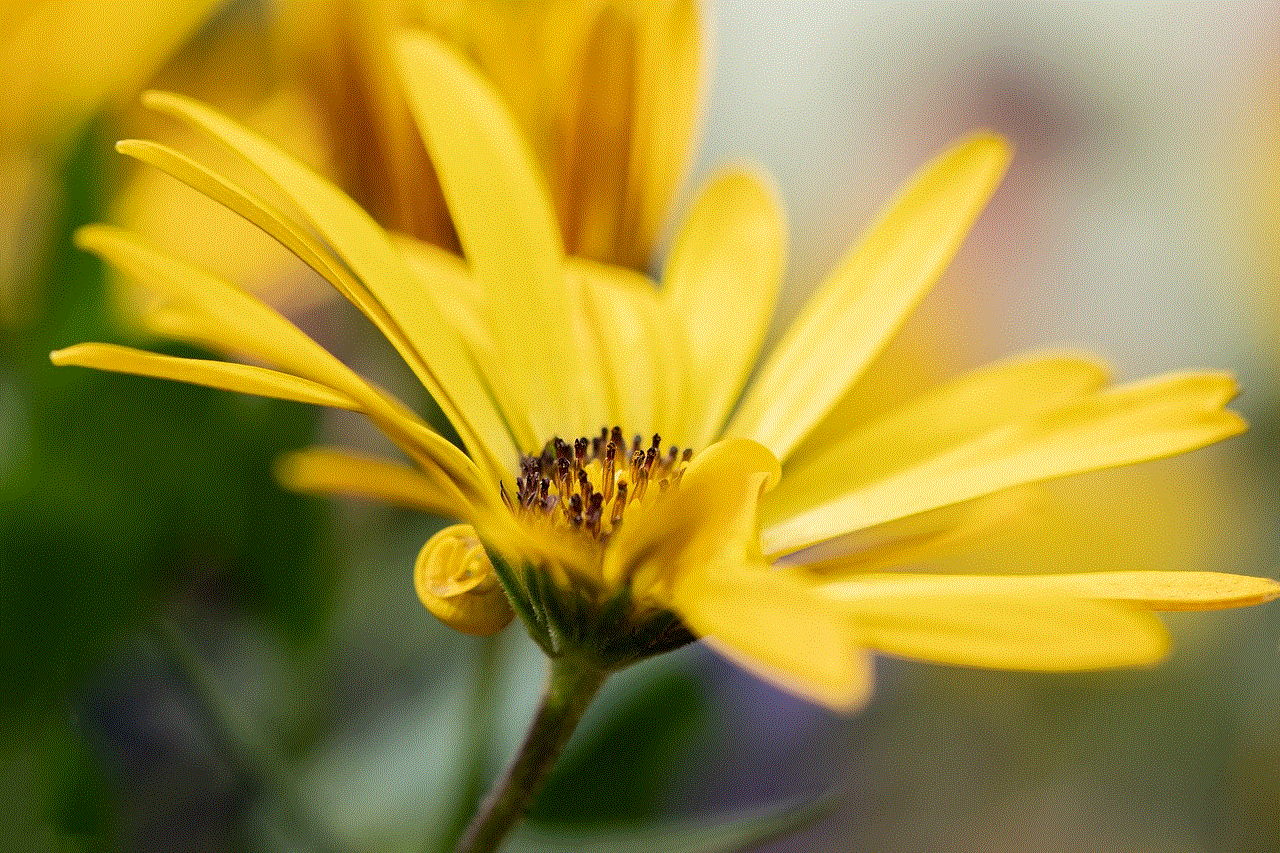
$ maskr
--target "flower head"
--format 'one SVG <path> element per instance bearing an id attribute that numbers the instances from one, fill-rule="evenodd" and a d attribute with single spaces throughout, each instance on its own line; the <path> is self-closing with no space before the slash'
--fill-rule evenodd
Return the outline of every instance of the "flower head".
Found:
<path id="1" fill-rule="evenodd" d="M 702 637 L 719 650 L 798 693 L 834 707 L 853 708 L 869 694 L 871 650 L 954 664 L 1050 670 L 1147 664 L 1164 654 L 1167 634 L 1149 610 L 1239 606 L 1278 597 L 1280 586 L 1268 580 L 1197 572 L 1109 573 L 1008 577 L 889 574 L 883 570 L 1000 519 L 1015 489 L 1038 481 L 1180 453 L 1238 433 L 1244 422 L 1223 407 L 1236 391 L 1226 375 L 1186 373 L 1115 386 L 1094 360 L 1071 353 L 1035 353 L 974 371 L 870 422 L 844 422 L 839 411 L 863 371 L 937 278 L 1000 180 L 1010 156 L 1004 141 L 982 133 L 962 141 L 921 170 L 823 283 L 772 350 L 757 365 L 784 265 L 784 225 L 769 187 L 750 169 L 728 169 L 708 183 L 681 227 L 659 286 L 637 272 L 567 256 L 553 207 L 528 145 L 495 90 L 450 48 L 424 36 L 404 36 L 397 51 L 409 103 L 437 169 L 466 260 L 384 231 L 350 199 L 266 141 L 197 102 L 155 93 L 146 102 L 218 139 L 272 182 L 274 203 L 168 148 L 136 140 L 119 146 L 225 204 L 291 249 L 353 302 L 397 349 L 455 427 L 464 449 L 449 443 L 396 399 L 362 379 L 260 300 L 121 231 L 99 226 L 81 231 L 81 242 L 164 297 L 173 337 L 250 355 L 264 366 L 168 357 L 104 344 L 81 344 L 53 354 L 54 361 L 181 380 L 363 412 L 405 452 L 411 466 L 330 449 L 304 451 L 281 461 L 281 481 L 300 490 L 377 496 L 458 520 L 425 546 L 414 577 L 429 610 L 462 630 L 491 633 L 517 612 L 548 653 L 590 655 L 607 668 Z"/>
<path id="2" fill-rule="evenodd" d="M 691 149 L 699 95 L 700 64 L 697 9 L 691 0 L 661 0 L 637 3 L 627 0 L 545 0 L 515 4 L 492 0 L 446 3 L 387 2 L 361 3 L 307 1 L 282 4 L 280 30 L 291 69 L 304 69 L 299 85 L 321 104 L 331 105 L 322 118 L 331 136 L 341 184 L 385 226 L 446 247 L 456 248 L 450 220 L 426 152 L 418 138 L 398 79 L 394 37 L 402 27 L 419 27 L 456 46 L 494 86 L 524 136 L 545 180 L 565 245 L 572 254 L 644 270 Z"/>

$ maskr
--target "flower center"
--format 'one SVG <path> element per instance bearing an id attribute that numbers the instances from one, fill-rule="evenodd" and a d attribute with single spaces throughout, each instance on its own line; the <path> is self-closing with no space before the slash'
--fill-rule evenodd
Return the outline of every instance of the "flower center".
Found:
<path id="1" fill-rule="evenodd" d="M 672 446 L 663 453 L 660 435 L 655 434 L 646 449 L 639 434 L 627 445 L 621 427 L 615 426 L 591 438 L 579 437 L 571 444 L 559 437 L 552 438 L 539 455 L 522 456 L 513 496 L 502 485 L 502 498 L 509 508 L 520 517 L 541 519 L 558 528 L 582 531 L 603 543 L 617 529 L 631 508 L 646 502 L 646 496 L 663 492 L 679 483 L 693 451 Z"/>

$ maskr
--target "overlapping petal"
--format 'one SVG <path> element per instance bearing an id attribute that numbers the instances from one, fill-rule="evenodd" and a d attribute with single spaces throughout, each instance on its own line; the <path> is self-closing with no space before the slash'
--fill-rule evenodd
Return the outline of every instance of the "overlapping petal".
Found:
<path id="1" fill-rule="evenodd" d="M 785 228 L 774 194 L 754 172 L 727 169 L 706 185 L 685 220 L 664 269 L 662 300 L 670 322 L 679 326 L 687 340 L 692 402 L 688 423 L 675 439 L 700 448 L 718 436 L 730 410 L 741 393 L 758 354 L 775 307 L 785 262 Z"/>
<path id="2" fill-rule="evenodd" d="M 1013 422 L 961 444 L 904 471 L 852 488 L 841 496 L 795 513 L 764 530 L 766 554 L 786 553 L 855 530 L 992 493 L 1012 486 L 1178 454 L 1241 432 L 1245 425 L 1239 416 L 1221 407 L 1236 394 L 1235 381 L 1221 374 L 1180 374 L 1114 387 L 1065 404 L 1031 418 Z"/>
<path id="3" fill-rule="evenodd" d="M 452 330 L 445 323 L 384 231 L 340 190 L 272 144 L 206 106 L 173 94 L 150 92 L 143 99 L 147 105 L 201 128 L 256 168 L 298 209 L 303 222 L 323 238 L 325 245 L 311 245 L 311 253 L 323 257 L 331 251 L 351 271 L 368 295 L 353 300 L 387 337 L 437 401 L 486 472 L 495 479 L 514 463 L 515 449 L 505 425 Z"/>
<path id="4" fill-rule="evenodd" d="M 785 479 L 771 495 L 765 506 L 765 524 L 794 515 L 824 501 L 852 492 L 860 486 L 914 466 L 941 453 L 1017 421 L 1051 410 L 1102 387 L 1109 378 L 1106 369 L 1086 356 L 1064 353 L 1034 353 L 979 368 L 892 410 L 870 424 L 852 425 L 844 437 L 807 456 L 794 460 L 787 466 Z"/>
<path id="5" fill-rule="evenodd" d="M 440 177 L 442 188 L 472 274 L 488 294 L 503 296 L 482 307 L 503 358 L 510 387 L 517 390 L 536 434 L 543 436 L 593 433 L 600 425 L 588 422 L 578 397 L 600 400 L 602 382 L 597 362 L 590 358 L 590 334 L 581 309 L 581 296 L 563 270 L 563 250 L 551 203 L 527 145 L 497 93 L 444 44 L 422 36 L 404 35 L 399 42 L 399 58 L 403 68 L 409 104 Z"/>
<path id="6" fill-rule="evenodd" d="M 753 438 L 768 447 L 784 462 L 803 437 L 838 401 L 937 280 L 1003 176 L 1011 155 L 1007 143 L 1000 138 L 982 133 L 956 145 L 924 168 L 897 197 L 812 297 L 767 358 L 725 434 Z"/>

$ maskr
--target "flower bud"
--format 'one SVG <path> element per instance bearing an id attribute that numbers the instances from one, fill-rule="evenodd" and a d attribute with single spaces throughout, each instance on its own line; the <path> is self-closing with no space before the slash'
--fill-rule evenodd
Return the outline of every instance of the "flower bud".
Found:
<path id="1" fill-rule="evenodd" d="M 481 543 L 471 525 L 459 524 L 442 529 L 429 539 L 420 552 L 415 565 L 415 588 L 425 607 L 446 624 L 465 633 L 483 636 L 495 634 L 507 625 L 513 617 L 513 611 Z"/>

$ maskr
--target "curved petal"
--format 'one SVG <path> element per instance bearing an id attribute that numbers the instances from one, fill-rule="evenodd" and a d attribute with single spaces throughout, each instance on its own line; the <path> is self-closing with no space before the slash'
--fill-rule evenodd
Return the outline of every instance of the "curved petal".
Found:
<path id="1" fill-rule="evenodd" d="M 517 447 L 533 449 L 546 442 L 536 433 L 510 367 L 510 360 L 502 357 L 491 325 L 485 321 L 484 307 L 488 297 L 461 259 L 450 252 L 406 236 L 396 235 L 396 243 L 424 287 L 435 296 L 442 315 L 459 336 L 478 378 L 477 382 L 489 392 Z"/>
<path id="2" fill-rule="evenodd" d="M 773 191 L 755 174 L 740 169 L 721 173 L 703 189 L 681 228 L 665 267 L 662 296 L 670 321 L 682 329 L 687 339 L 693 401 L 683 439 L 693 447 L 705 447 L 720 431 L 756 360 L 775 307 L 785 262 L 785 226 Z"/>
<path id="3" fill-rule="evenodd" d="M 480 636 L 490 636 L 499 632 L 513 619 L 514 612 L 480 540 L 471 525 L 461 524 L 444 528 L 431 537 L 421 550 L 415 564 L 414 577 L 415 589 L 425 607 L 447 625 L 463 632 Z"/>
<path id="4" fill-rule="evenodd" d="M 1107 384 L 1107 370 L 1087 357 L 1064 353 L 1034 353 L 978 368 L 885 414 L 874 422 L 854 428 L 844 438 L 787 467 L 783 480 L 765 503 L 763 511 L 765 526 L 851 491 L 861 485 L 905 469 L 1015 421 L 1057 408 Z"/>
<path id="5" fill-rule="evenodd" d="M 1146 665 L 1159 661 L 1168 652 L 1169 638 L 1161 622 L 1153 615 L 1123 604 L 1067 597 L 1063 595 L 934 594 L 880 595 L 838 600 L 868 647 L 894 656 L 952 665 L 1035 671 L 1078 671 Z"/>
<path id="6" fill-rule="evenodd" d="M 578 259 L 569 259 L 565 267 L 569 275 L 580 279 L 586 316 L 590 319 L 609 396 L 608 419 L 600 424 L 621 425 L 625 432 L 645 435 L 656 431 L 670 444 L 684 442 L 677 429 L 687 402 L 684 371 L 687 361 L 680 340 L 669 329 L 670 318 L 665 312 L 651 281 L 643 275 L 624 269 Z"/>
<path id="7" fill-rule="evenodd" d="M 123 346 L 101 343 L 83 343 L 52 352 L 49 357 L 56 366 L 72 365 L 130 374 L 185 382 L 225 390 L 337 408 L 359 410 L 359 405 L 345 395 L 325 385 L 285 373 L 264 368 L 229 362 L 169 356 Z"/>
<path id="8" fill-rule="evenodd" d="M 897 574 L 889 573 L 860 576 L 821 585 L 824 594 L 844 601 L 904 595 L 932 595 L 1067 596 L 1106 601 L 1124 602 L 1156 610 L 1182 611 L 1222 609 L 1255 605 L 1280 598 L 1280 584 L 1271 579 L 1212 572 L 1175 571 L 1127 571 L 1113 572 L 1012 576 Z"/>
<path id="9" fill-rule="evenodd" d="M 274 471 L 277 481 L 286 489 L 307 494 L 357 496 L 385 502 L 447 517 L 457 517 L 459 510 L 455 497 L 420 471 L 395 461 L 365 456 L 334 448 L 313 447 L 283 455 L 275 462 Z"/>
<path id="10" fill-rule="evenodd" d="M 494 483 L 514 466 L 516 453 L 504 423 L 477 378 L 454 333 L 441 318 L 429 294 L 424 293 L 402 256 L 394 249 L 387 235 L 362 209 L 336 187 L 258 135 L 199 102 L 168 93 L 148 92 L 143 99 L 146 106 L 177 118 L 206 132 L 254 167 L 296 207 L 302 216 L 385 310 L 369 313 L 443 410 Z M 230 206 L 226 194 L 212 197 Z"/>
<path id="11" fill-rule="evenodd" d="M 861 635 L 842 607 L 769 567 L 744 564 L 721 571 L 690 571 L 680 576 L 673 589 L 673 605 L 687 626 L 718 651 L 784 689 L 838 711 L 849 712 L 861 706 L 869 698 L 874 681 L 870 659 L 861 645 Z"/>
<path id="12" fill-rule="evenodd" d="M 208 273 L 153 250 L 122 229 L 99 225 L 81 228 L 76 235 L 78 245 L 92 251 L 169 300 L 219 326 L 221 339 L 229 345 L 347 396 L 425 470 L 451 481 L 477 506 L 490 504 L 497 499 L 485 488 L 473 463 L 464 453 L 431 430 L 397 401 L 371 386 L 276 311 L 253 296 Z"/>
<path id="13" fill-rule="evenodd" d="M 512 381 L 511 386 L 522 391 L 527 414 L 544 442 L 554 435 L 592 434 L 601 425 L 587 423 L 579 411 L 578 398 L 600 399 L 600 379 L 578 293 L 571 290 L 563 269 L 563 251 L 554 211 L 532 155 L 499 95 L 454 51 L 433 38 L 417 33 L 402 35 L 397 49 L 408 102 L 432 159 L 472 273 L 494 300 L 485 313 Z"/>
<path id="14" fill-rule="evenodd" d="M 649 498 L 640 512 L 628 512 L 604 556 L 603 576 L 609 584 L 630 581 L 639 594 L 651 593 L 660 597 L 686 572 L 715 572 L 761 561 L 756 515 L 759 495 L 780 476 L 777 461 L 767 449 L 751 440 L 735 439 L 715 444 L 693 459 L 676 490 Z"/>
<path id="15" fill-rule="evenodd" d="M 1002 178 L 1011 154 L 1007 142 L 993 135 L 981 134 L 963 141 L 926 166 L 904 189 L 815 294 L 772 351 L 726 431 L 726 435 L 748 437 L 761 442 L 785 462 L 791 451 L 839 400 L 936 281 Z"/>
<path id="16" fill-rule="evenodd" d="M 779 521 L 763 530 L 764 548 L 771 555 L 784 554 L 853 531 L 1024 484 L 1182 453 L 1241 432 L 1246 426 L 1239 416 L 1222 408 L 1236 393 L 1234 380 L 1221 374 L 1178 374 L 1111 388 L 979 437 L 906 470 L 852 489 L 843 495 Z"/>

